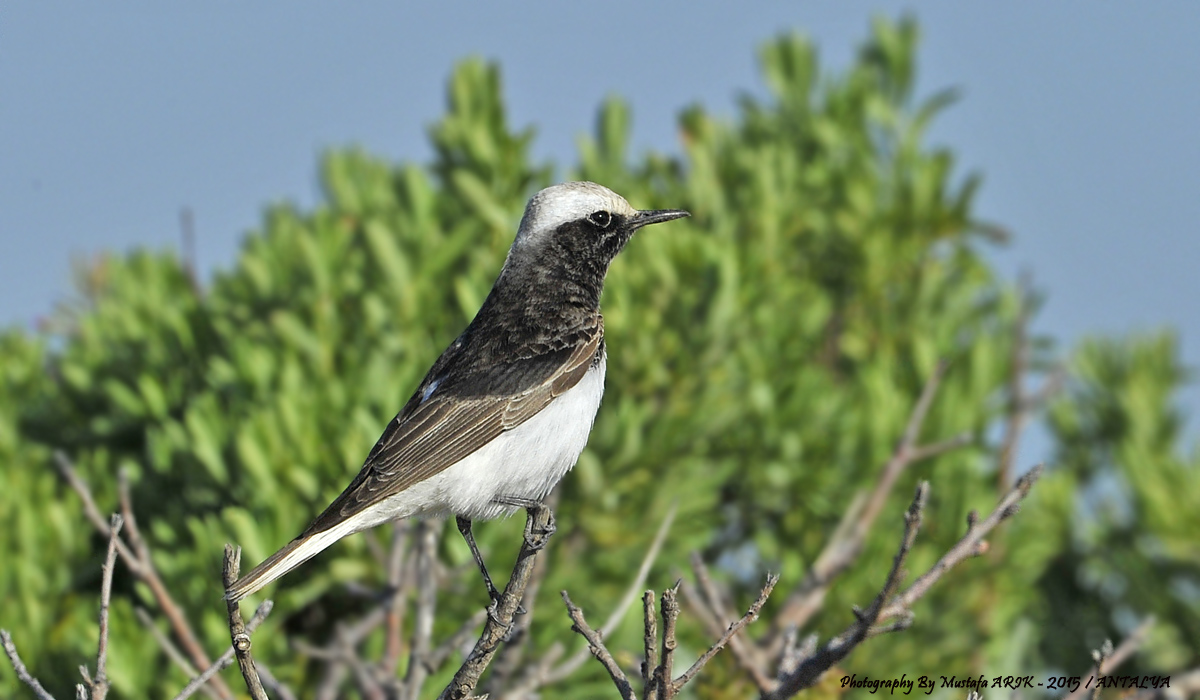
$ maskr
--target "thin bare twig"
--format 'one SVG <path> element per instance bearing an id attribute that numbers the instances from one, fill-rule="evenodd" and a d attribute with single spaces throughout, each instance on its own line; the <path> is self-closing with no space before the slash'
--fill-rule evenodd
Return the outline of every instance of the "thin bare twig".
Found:
<path id="1" fill-rule="evenodd" d="M 573 624 L 572 629 L 583 636 L 587 641 L 589 650 L 608 672 L 623 700 L 634 700 L 635 696 L 629 680 L 612 655 L 605 646 L 601 635 L 591 628 L 585 620 L 581 609 L 570 600 L 567 591 L 562 591 L 561 595 Z"/>
<path id="2" fill-rule="evenodd" d="M 921 482 L 916 490 L 913 500 L 905 514 L 905 526 L 903 538 L 883 587 L 866 612 L 855 609 L 856 621 L 843 633 L 832 639 L 810 656 L 799 663 L 794 671 L 780 678 L 777 688 L 762 695 L 764 700 L 781 700 L 815 684 L 824 672 L 843 659 L 859 644 L 869 636 L 872 628 L 879 619 L 887 601 L 892 598 L 903 576 L 903 567 L 921 525 L 923 512 L 929 494 L 929 482 Z"/>
<path id="3" fill-rule="evenodd" d="M 117 554 L 116 547 L 124 520 L 120 514 L 112 514 L 109 525 L 109 539 L 105 562 L 102 569 L 102 576 L 99 621 L 99 636 L 95 677 L 89 680 L 92 700 L 103 700 L 107 695 L 110 685 L 107 675 L 107 661 L 109 622 L 109 613 L 111 600 L 112 582 Z"/>
<path id="4" fill-rule="evenodd" d="M 1062 700 L 1080 700 L 1090 694 L 1092 698 L 1096 698 L 1100 690 L 1099 679 L 1118 667 L 1138 650 L 1155 621 L 1153 616 L 1148 616 L 1114 649 L 1110 641 L 1106 639 L 1105 646 L 1093 653 L 1095 663 L 1089 671 L 1089 680 L 1071 693 L 1065 696 Z"/>
<path id="5" fill-rule="evenodd" d="M 118 491 L 120 507 L 126 526 L 126 533 L 130 544 L 140 560 L 145 560 L 149 558 L 149 551 L 142 536 L 133 512 L 130 480 L 128 470 L 123 468 L 118 473 Z"/>
<path id="6" fill-rule="evenodd" d="M 1101 688 L 1100 678 L 1103 676 L 1105 663 L 1113 654 L 1114 650 L 1112 643 L 1110 639 L 1106 639 L 1100 648 L 1092 652 L 1097 665 L 1093 668 L 1094 676 L 1090 676 L 1087 685 L 1091 684 L 1094 677 L 1096 682 L 1090 693 L 1090 700 L 1098 700 L 1100 694 Z"/>
<path id="7" fill-rule="evenodd" d="M 696 585 L 683 581 L 682 590 L 711 636 L 720 637 L 725 633 L 724 621 L 734 617 L 724 603 L 724 598 L 716 583 L 712 578 L 706 565 L 698 552 L 693 552 L 690 557 Z M 765 673 L 765 662 L 757 648 L 750 644 L 742 637 L 733 637 L 730 641 L 729 648 L 739 666 L 749 675 L 760 692 L 768 692 L 776 682 Z"/>
<path id="8" fill-rule="evenodd" d="M 644 657 L 641 667 L 643 682 L 643 699 L 648 700 L 656 693 L 655 680 L 655 670 L 659 663 L 658 658 L 656 616 L 654 591 L 646 590 L 643 595 L 643 616 L 644 620 L 643 649 Z"/>
<path id="9" fill-rule="evenodd" d="M 44 688 L 36 678 L 31 675 L 19 655 L 11 636 L 9 630 L 0 630 L 0 640 L 19 680 L 31 688 L 39 700 L 56 700 L 53 696 Z"/>
<path id="10" fill-rule="evenodd" d="M 911 464 L 943 454 L 971 443 L 971 434 L 964 434 L 924 446 L 916 444 L 923 426 L 949 364 L 941 361 L 927 381 L 910 415 L 898 445 L 882 469 L 878 480 L 869 494 L 856 500 L 845 513 L 834 533 L 817 557 L 805 578 L 792 590 L 772 624 L 764 645 L 769 655 L 775 655 L 780 651 L 786 631 L 791 628 L 801 628 L 821 609 L 830 584 L 854 562 L 860 554 L 869 531 L 881 512 L 895 483 L 906 468 Z"/>
<path id="11" fill-rule="evenodd" d="M 757 620 L 760 611 L 780 578 L 776 573 L 768 576 L 767 581 L 756 600 L 750 607 L 744 616 L 732 623 L 721 637 L 703 654 L 696 661 L 686 672 L 672 682 L 675 687 L 676 692 L 692 679 L 696 674 L 748 624 Z"/>
<path id="12" fill-rule="evenodd" d="M 527 667 L 516 684 L 506 691 L 502 697 L 506 699 L 524 698 L 543 686 L 562 681 L 578 670 L 590 655 L 590 645 L 585 645 L 560 664 L 555 664 L 563 652 L 562 645 L 556 642 L 542 656 L 537 662 Z M 677 512 L 677 505 L 672 505 L 660 524 L 651 545 L 644 556 L 635 577 L 598 633 L 602 639 L 612 634 L 636 599 L 638 590 L 643 586 L 653 564 L 656 560 Z M 500 688 L 494 674 L 489 683 L 489 688 Z M 526 599 L 532 595 L 527 592 Z"/>
<path id="13" fill-rule="evenodd" d="M 185 700 L 199 690 L 207 690 L 206 684 L 209 679 L 233 663 L 235 652 L 234 647 L 230 646 L 215 662 L 202 672 L 194 676 L 187 686 L 177 694 L 173 700 Z M 251 634 L 267 617 L 273 608 L 273 601 L 268 599 L 259 604 L 250 620 L 245 626 L 245 634 Z M 161 637 L 149 616 L 139 609 L 145 616 L 142 622 L 154 631 L 156 638 Z M 175 659 L 178 652 L 172 653 L 168 650 L 168 655 Z M 186 660 L 179 657 L 176 662 L 186 664 Z M 170 642 L 163 637 L 160 641 L 160 645 Z"/>
<path id="14" fill-rule="evenodd" d="M 641 562 L 634 578 L 620 600 L 599 631 L 601 638 L 606 638 L 613 633 L 637 598 L 659 553 L 677 513 L 677 505 L 671 505 L 661 523 L 651 544 Z M 589 655 L 589 647 L 583 647 L 547 675 L 546 683 L 558 682 L 568 677 L 581 667 Z"/>
<path id="15" fill-rule="evenodd" d="M 676 630 L 676 622 L 680 611 L 677 598 L 679 583 L 675 587 L 664 591 L 661 598 L 661 615 L 663 623 L 663 628 L 661 648 L 661 660 L 654 672 L 654 683 L 657 700 L 671 700 L 675 694 L 675 687 L 672 682 L 673 674 L 674 653 L 677 647 Z"/>
<path id="16" fill-rule="evenodd" d="M 159 629 L 148 611 L 140 606 L 136 606 L 134 612 L 139 621 L 171 661 L 180 670 L 190 679 L 194 679 L 198 674 L 195 668 L 191 663 L 182 653 L 170 638 Z M 215 691 L 211 688 L 205 686 L 199 689 L 210 697 L 215 698 Z M 219 659 L 213 664 L 220 664 Z"/>
<path id="17" fill-rule="evenodd" d="M 498 601 L 493 604 L 493 614 L 489 614 L 482 633 L 468 657 L 459 668 L 450 684 L 439 696 L 439 700 L 463 700 L 471 696 L 483 672 L 487 667 L 511 625 L 527 586 L 539 551 L 544 548 L 554 529 L 552 511 L 543 504 L 527 509 L 528 514 L 524 539 L 510 578 Z"/>
<path id="18" fill-rule="evenodd" d="M 1027 495 L 1043 470 L 1039 465 L 1022 476 L 986 519 L 971 526 L 963 537 L 924 574 L 916 579 L 909 587 L 890 602 L 880 615 L 880 619 L 887 619 L 906 614 L 914 602 L 924 596 L 933 585 L 949 570 L 964 560 L 978 555 L 987 549 L 984 538 L 998 525 L 1018 512 L 1020 503 Z"/>
<path id="19" fill-rule="evenodd" d="M 251 652 L 251 639 L 241 615 L 239 603 L 227 597 L 227 606 L 232 646 L 248 690 L 253 700 L 268 700 L 260 678 L 256 670 Z M 227 593 L 239 577 L 241 549 L 228 544 L 225 547 L 223 567 L 223 583 Z"/>
<path id="20" fill-rule="evenodd" d="M 497 653 L 491 665 L 491 671 L 480 689 L 480 697 L 498 696 L 503 698 L 522 697 L 534 688 L 544 684 L 544 679 L 564 653 L 561 643 L 555 642 L 547 652 L 554 651 L 554 662 L 546 663 L 546 655 L 531 664 L 522 665 L 525 649 L 530 638 L 529 630 L 532 623 L 538 595 L 550 567 L 544 564 L 535 568 L 525 592 L 521 604 L 527 613 L 515 618 L 505 644 Z M 519 671 L 523 671 L 520 680 L 514 684 L 510 680 Z M 507 691 L 500 695 L 500 690 L 508 687 Z"/>
<path id="21" fill-rule="evenodd" d="M 168 592 L 142 542 L 142 552 L 136 553 L 119 538 L 116 542 L 116 549 L 127 569 L 149 588 L 159 608 L 168 621 L 175 636 L 196 668 L 207 668 L 211 663 L 181 609 Z M 80 498 L 86 518 L 103 537 L 110 537 L 109 525 L 96 504 L 89 487 L 79 475 L 67 454 L 61 450 L 55 450 L 54 460 L 59 472 Z M 233 695 L 228 685 L 219 677 L 213 677 L 210 681 L 223 700 L 233 700 Z M 131 508 L 123 507 L 126 533 L 139 533 Z M 128 503 L 127 491 L 123 502 Z M 136 540 L 141 543 L 140 534 Z"/>

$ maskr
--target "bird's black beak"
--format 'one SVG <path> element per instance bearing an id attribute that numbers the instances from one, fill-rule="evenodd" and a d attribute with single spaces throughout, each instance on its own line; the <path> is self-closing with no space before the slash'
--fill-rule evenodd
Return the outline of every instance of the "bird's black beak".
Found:
<path id="1" fill-rule="evenodd" d="M 668 221 L 684 217 L 690 216 L 689 212 L 682 210 L 647 210 L 639 211 L 634 215 L 630 221 L 630 225 L 633 230 L 649 225 Z"/>

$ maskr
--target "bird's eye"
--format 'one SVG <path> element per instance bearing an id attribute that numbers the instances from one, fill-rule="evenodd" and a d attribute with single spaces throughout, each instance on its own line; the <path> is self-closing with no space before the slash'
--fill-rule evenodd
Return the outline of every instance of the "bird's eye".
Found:
<path id="1" fill-rule="evenodd" d="M 609 212 L 601 210 L 593 213 L 588 217 L 590 222 L 600 228 L 606 228 L 612 223 L 612 217 Z"/>

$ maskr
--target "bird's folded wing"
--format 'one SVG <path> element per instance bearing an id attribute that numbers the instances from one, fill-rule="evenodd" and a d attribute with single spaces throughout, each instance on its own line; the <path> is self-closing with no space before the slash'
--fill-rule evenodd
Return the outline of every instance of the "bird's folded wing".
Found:
<path id="1" fill-rule="evenodd" d="M 359 474 L 347 488 L 309 527 L 301 537 L 326 530 L 377 503 L 439 473 L 482 447 L 505 431 L 518 426 L 542 410 L 554 399 L 578 384 L 591 366 L 604 338 L 601 326 L 584 341 L 569 348 L 513 363 L 505 371 L 526 375 L 532 372 L 541 380 L 519 393 L 503 395 L 484 393 L 472 396 L 452 391 L 436 393 L 427 400 L 405 411 L 391 423 L 371 453 Z"/>

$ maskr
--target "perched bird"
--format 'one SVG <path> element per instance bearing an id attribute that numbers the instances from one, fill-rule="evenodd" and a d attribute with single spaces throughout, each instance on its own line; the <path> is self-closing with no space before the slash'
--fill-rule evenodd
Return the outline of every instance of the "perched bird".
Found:
<path id="1" fill-rule="evenodd" d="M 640 227 L 690 215 L 682 210 L 636 210 L 611 190 L 591 182 L 569 182 L 544 189 L 530 199 L 513 243 L 495 284 L 475 318 L 433 365 L 411 398 L 386 428 L 353 481 L 303 533 L 232 585 L 226 595 L 234 601 L 257 591 L 346 536 L 398 518 L 454 514 L 494 600 L 498 597 L 471 533 L 471 520 L 492 518 L 537 505 L 575 463 L 585 445 L 603 394 L 606 360 L 600 298 L 608 266 Z"/>

